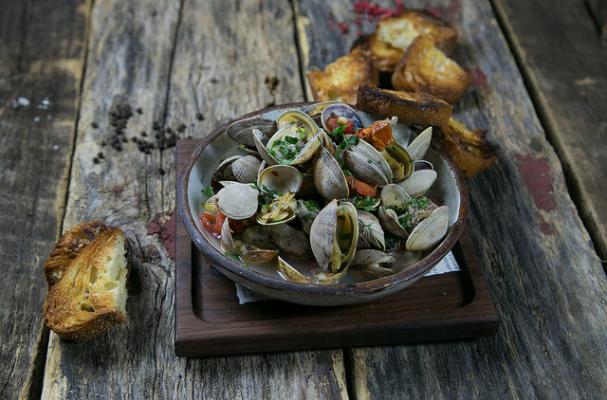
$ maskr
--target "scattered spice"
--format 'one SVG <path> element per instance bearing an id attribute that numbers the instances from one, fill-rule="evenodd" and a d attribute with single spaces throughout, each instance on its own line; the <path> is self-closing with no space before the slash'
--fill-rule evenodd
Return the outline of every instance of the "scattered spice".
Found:
<path id="1" fill-rule="evenodd" d="M 104 154 L 102 152 L 98 152 L 97 155 L 98 158 L 100 159 L 104 159 Z"/>
<path id="2" fill-rule="evenodd" d="M 199 113 L 196 114 L 196 116 L 197 120 L 202 121 L 205 119 L 203 114 L 199 112 Z"/>
<path id="3" fill-rule="evenodd" d="M 133 114 L 132 109 L 130 105 L 124 97 L 118 96 L 114 98 L 114 100 L 109 112 L 109 117 L 110 125 L 114 128 L 114 132 L 116 135 L 120 135 L 124 134 L 128 121 Z"/>
<path id="4" fill-rule="evenodd" d="M 92 161 L 93 161 L 94 164 L 99 164 L 99 159 L 96 157 L 94 157 Z"/>
<path id="5" fill-rule="evenodd" d="M 278 78 L 275 76 L 266 76 L 265 80 L 264 81 L 266 86 L 271 93 L 273 93 L 275 89 L 276 89 L 280 82 L 279 78 Z"/>
<path id="6" fill-rule="evenodd" d="M 98 129 L 99 127 L 98 123 L 97 122 L 93 122 L 92 121 L 91 126 L 94 129 Z"/>
<path id="7" fill-rule="evenodd" d="M 137 113 L 141 115 L 142 113 L 143 115 L 143 111 L 141 107 L 138 107 L 136 110 Z"/>
<path id="8" fill-rule="evenodd" d="M 178 132 L 184 132 L 186 129 L 186 125 L 183 123 L 181 123 L 177 128 Z"/>
<path id="9" fill-rule="evenodd" d="M 158 171 L 160 175 L 165 175 L 165 170 L 163 168 L 159 168 Z"/>

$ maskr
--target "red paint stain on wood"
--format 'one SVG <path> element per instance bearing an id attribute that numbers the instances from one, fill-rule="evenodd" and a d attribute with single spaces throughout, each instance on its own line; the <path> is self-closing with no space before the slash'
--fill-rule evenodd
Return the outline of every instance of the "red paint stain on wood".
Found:
<path id="1" fill-rule="evenodd" d="M 544 221 L 542 223 L 541 221 L 540 228 L 541 232 L 546 235 L 553 235 L 555 231 L 554 232 L 554 227 L 551 223 Z"/>
<path id="2" fill-rule="evenodd" d="M 175 260 L 176 250 L 175 238 L 176 236 L 176 221 L 175 212 L 168 214 L 157 214 L 153 219 L 148 222 L 147 232 L 150 236 L 155 234 L 159 235 L 164 247 L 168 253 L 171 259 Z"/>
<path id="3" fill-rule="evenodd" d="M 487 92 L 489 91 L 488 81 L 485 74 L 484 73 L 480 67 L 477 66 L 472 69 L 468 70 L 468 71 L 472 78 L 472 86 L 475 86 L 480 88 Z"/>
<path id="4" fill-rule="evenodd" d="M 537 208 L 546 211 L 551 211 L 555 209 L 557 205 L 553 195 L 553 174 L 549 163 L 546 158 L 537 158 L 532 155 L 526 155 L 522 156 L 517 156 L 518 168 L 527 189 L 532 196 Z"/>

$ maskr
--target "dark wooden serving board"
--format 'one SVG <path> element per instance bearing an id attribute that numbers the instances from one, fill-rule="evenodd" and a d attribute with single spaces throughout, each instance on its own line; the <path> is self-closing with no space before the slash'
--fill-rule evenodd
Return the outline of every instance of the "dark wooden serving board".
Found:
<path id="1" fill-rule="evenodd" d="M 369 304 L 335 307 L 312 307 L 295 305 L 278 301 L 265 301 L 240 305 L 236 296 L 235 284 L 226 278 L 194 247 L 179 217 L 176 226 L 176 255 L 175 350 L 177 355 L 190 357 L 295 350 L 393 344 L 460 339 L 488 335 L 496 331 L 498 324 L 497 316 L 469 236 L 465 233 L 453 250 L 462 271 L 426 277 L 405 290 Z M 184 162 L 200 141 L 192 139 L 177 142 L 177 175 L 182 172 Z"/>

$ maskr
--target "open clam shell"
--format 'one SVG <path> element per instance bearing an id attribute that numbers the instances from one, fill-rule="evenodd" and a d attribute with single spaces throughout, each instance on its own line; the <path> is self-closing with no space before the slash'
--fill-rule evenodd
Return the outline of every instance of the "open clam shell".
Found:
<path id="1" fill-rule="evenodd" d="M 258 204 L 258 191 L 249 184 L 239 183 L 234 183 L 222 188 L 217 194 L 217 206 L 221 212 L 231 219 L 238 220 L 246 219 L 252 217 L 257 212 Z"/>
<path id="2" fill-rule="evenodd" d="M 262 134 L 260 140 L 265 143 L 268 139 L 276 130 L 276 122 L 274 121 L 263 119 L 258 116 L 240 120 L 233 123 L 226 128 L 226 135 L 231 139 L 240 144 L 251 148 L 255 147 L 255 145 L 252 134 L 253 129 L 259 130 Z"/>
<path id="3" fill-rule="evenodd" d="M 430 146 L 432 138 L 433 132 L 433 127 L 428 127 L 423 131 L 408 145 L 406 149 L 408 153 L 412 160 L 418 160 L 422 159 L 425 155 Z"/>
<path id="4" fill-rule="evenodd" d="M 304 275 L 291 265 L 282 258 L 278 256 L 277 265 L 277 270 L 279 275 L 284 279 L 291 282 L 300 283 L 310 283 L 310 279 Z"/>
<path id="5" fill-rule="evenodd" d="M 406 190 L 405 191 L 411 196 L 414 197 L 422 196 L 429 190 L 436 180 L 438 176 L 435 170 L 429 169 L 415 170 L 407 179 L 397 184 Z"/>
<path id="6" fill-rule="evenodd" d="M 401 186 L 394 184 L 390 184 L 383 187 L 381 194 L 382 206 L 379 207 L 378 213 L 378 217 L 382 227 L 390 233 L 400 238 L 406 239 L 409 234 L 401 224 L 400 224 L 397 213 L 391 207 L 400 207 L 410 196 Z"/>
<path id="7" fill-rule="evenodd" d="M 314 181 L 316 189 L 318 192 L 324 199 L 329 200 L 347 198 L 349 195 L 349 190 L 345 176 L 336 159 L 331 155 L 327 149 L 321 147 L 320 155 L 315 162 L 314 169 Z"/>
<path id="8" fill-rule="evenodd" d="M 254 246 L 248 246 L 241 243 L 237 243 L 233 238 L 229 224 L 229 220 L 227 217 L 222 225 L 220 242 L 222 248 L 225 252 L 235 256 L 239 256 L 241 260 L 247 264 L 256 265 L 265 263 L 271 261 L 278 256 L 278 251 L 266 249 L 257 248 Z"/>
<path id="9" fill-rule="evenodd" d="M 273 165 L 260 171 L 257 177 L 257 185 L 260 190 L 265 190 L 274 191 L 280 194 L 291 193 L 296 193 L 300 190 L 303 181 L 302 174 L 294 167 L 286 165 Z"/>
<path id="10" fill-rule="evenodd" d="M 331 101 L 317 102 L 305 107 L 303 111 L 315 121 L 317 125 L 322 126 L 321 118 L 322 112 L 326 107 L 332 104 L 341 103 L 337 100 L 329 100 Z"/>
<path id="11" fill-rule="evenodd" d="M 393 175 L 393 182 L 399 182 L 404 180 L 412 174 L 414 168 L 413 161 L 406 149 L 396 142 L 387 146 L 381 153 L 386 160 L 392 171 Z"/>
<path id="12" fill-rule="evenodd" d="M 344 103 L 336 103 L 325 106 L 321 114 L 321 120 L 322 126 L 326 132 L 331 132 L 332 130 L 327 124 L 329 119 L 335 116 L 352 122 L 355 130 L 363 127 L 363 123 L 360 117 L 356 111 L 351 107 Z"/>
<path id="13" fill-rule="evenodd" d="M 311 248 L 317 262 L 322 270 L 336 273 L 345 270 L 349 265 L 356 252 L 359 231 L 357 213 L 356 208 L 350 203 L 346 202 L 338 204 L 337 200 L 332 200 L 329 204 L 322 209 L 312 224 L 310 232 L 310 242 Z"/>
<path id="14" fill-rule="evenodd" d="M 430 215 L 419 223 L 411 232 L 406 242 L 406 249 L 410 251 L 423 251 L 428 250 L 440 242 L 440 241 L 447 233 L 449 225 L 449 212 L 447 206 L 440 206 L 433 211 Z"/>
<path id="15" fill-rule="evenodd" d="M 322 138 L 319 133 L 320 129 L 312 119 L 304 113 L 293 110 L 283 113 L 278 120 L 278 131 L 264 144 L 262 140 L 262 133 L 258 130 L 254 130 L 253 135 L 254 143 L 261 157 L 270 165 L 280 164 L 293 165 L 301 164 L 311 159 L 322 145 Z"/>
<path id="16" fill-rule="evenodd" d="M 375 149 L 372 145 L 363 140 L 359 140 L 357 144 L 353 146 L 348 150 L 344 152 L 344 157 L 347 166 L 357 178 L 365 182 L 378 186 L 384 186 L 393 181 L 393 175 L 392 170 L 382 154 Z"/>

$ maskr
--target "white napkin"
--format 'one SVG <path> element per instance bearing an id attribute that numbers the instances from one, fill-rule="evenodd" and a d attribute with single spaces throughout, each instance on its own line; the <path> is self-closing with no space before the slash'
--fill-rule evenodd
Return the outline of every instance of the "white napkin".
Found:
<path id="1" fill-rule="evenodd" d="M 449 252 L 437 265 L 428 272 L 425 276 L 444 274 L 450 272 L 460 271 L 461 270 L 452 252 Z M 256 293 L 236 283 L 236 289 L 239 304 L 244 304 L 252 302 L 271 300 L 271 298 Z"/>

